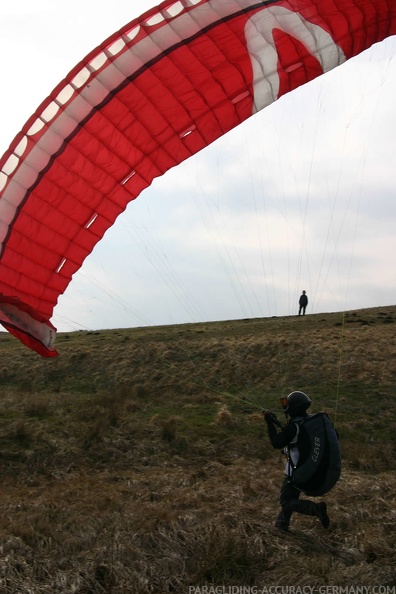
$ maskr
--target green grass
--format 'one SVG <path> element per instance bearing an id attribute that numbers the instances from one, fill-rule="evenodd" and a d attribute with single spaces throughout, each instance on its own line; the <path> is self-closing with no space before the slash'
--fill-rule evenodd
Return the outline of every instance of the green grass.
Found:
<path id="1" fill-rule="evenodd" d="M 96 594 L 188 592 L 188 586 L 311 585 L 394 585 L 396 578 L 396 554 L 394 541 L 396 408 L 394 396 L 396 341 L 395 332 L 396 306 L 337 314 L 246 320 L 176 326 L 60 334 L 58 340 L 59 359 L 43 360 L 6 334 L 0 334 L 1 363 L 0 374 L 0 466 L 2 481 L 0 528 L 0 592 L 15 592 Z M 335 421 L 340 435 L 344 461 L 342 480 L 327 497 L 332 523 L 327 533 L 311 518 L 295 517 L 291 536 L 280 535 L 273 527 L 284 460 L 270 446 L 259 408 L 268 407 L 282 417 L 278 399 L 293 389 L 307 390 L 313 400 L 313 411 L 326 410 Z"/>

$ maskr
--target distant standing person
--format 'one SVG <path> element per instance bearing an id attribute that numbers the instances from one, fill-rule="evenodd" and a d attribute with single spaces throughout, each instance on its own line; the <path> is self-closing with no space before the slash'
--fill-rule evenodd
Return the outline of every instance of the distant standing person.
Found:
<path id="1" fill-rule="evenodd" d="M 308 304 L 308 298 L 304 289 L 299 299 L 299 315 L 305 315 L 305 311 Z"/>

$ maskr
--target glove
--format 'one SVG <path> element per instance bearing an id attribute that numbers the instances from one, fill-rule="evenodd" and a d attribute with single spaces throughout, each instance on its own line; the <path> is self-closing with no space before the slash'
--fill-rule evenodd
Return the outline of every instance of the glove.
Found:
<path id="1" fill-rule="evenodd" d="M 270 411 L 266 409 L 262 411 L 264 412 L 263 413 L 264 419 L 267 423 L 269 425 L 273 425 L 277 422 L 277 418 L 275 414 Z"/>

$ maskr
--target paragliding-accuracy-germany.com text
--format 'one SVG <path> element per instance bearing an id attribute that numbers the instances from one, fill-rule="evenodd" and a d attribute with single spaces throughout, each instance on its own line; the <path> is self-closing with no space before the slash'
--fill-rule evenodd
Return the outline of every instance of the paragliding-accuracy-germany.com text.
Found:
<path id="1" fill-rule="evenodd" d="M 265 586 L 261 587 L 257 586 L 189 586 L 188 590 L 188 594 L 396 594 L 396 586 L 388 586 L 385 585 L 381 586 Z"/>

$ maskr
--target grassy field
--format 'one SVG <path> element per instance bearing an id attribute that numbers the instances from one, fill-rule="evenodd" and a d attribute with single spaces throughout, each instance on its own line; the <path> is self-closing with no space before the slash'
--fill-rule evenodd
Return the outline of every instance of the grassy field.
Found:
<path id="1" fill-rule="evenodd" d="M 43 360 L 5 333 L 0 333 L 0 464 L 2 481 L 0 527 L 0 594 L 23 594 L 110 594 L 189 593 L 189 587 L 243 587 L 347 585 L 396 586 L 395 522 L 396 518 L 396 408 L 394 390 L 396 379 L 396 305 L 352 312 L 244 320 L 202 324 L 59 334 L 57 360 Z M 280 415 L 279 398 L 294 389 L 306 390 L 313 400 L 312 411 L 326 410 L 335 422 L 343 451 L 343 472 L 340 482 L 326 498 L 332 520 L 328 532 L 314 518 L 294 516 L 289 536 L 274 529 L 284 459 L 270 446 L 260 408 L 267 407 Z"/>

